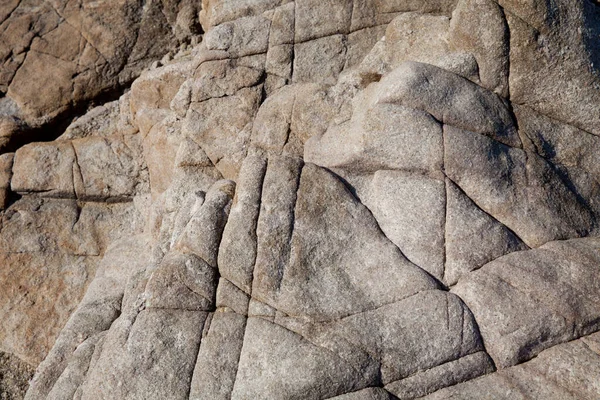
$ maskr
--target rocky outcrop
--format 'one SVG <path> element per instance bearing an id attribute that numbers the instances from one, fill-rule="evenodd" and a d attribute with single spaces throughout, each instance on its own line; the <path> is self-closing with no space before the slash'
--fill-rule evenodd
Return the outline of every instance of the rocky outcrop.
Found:
<path id="1" fill-rule="evenodd" d="M 90 110 L 45 142 L 33 141 L 0 155 L 0 310 L 0 351 L 37 369 L 25 399 L 227 399 L 598 398 L 600 393 L 595 377 L 599 366 L 596 332 L 600 329 L 598 270 L 600 264 L 597 115 L 600 109 L 597 43 L 593 42 L 600 7 L 589 1 L 522 4 L 516 1 L 220 0 L 120 4 L 84 2 L 76 12 L 71 4 L 43 3 L 37 8 L 23 0 L 0 14 L 2 25 L 41 15 L 28 48 L 9 44 L 13 68 L 0 108 L 4 114 L 0 132 L 26 132 L 24 126 L 47 126 L 68 110 L 135 79 L 124 95 Z M 85 71 L 75 74 L 58 62 L 44 72 L 56 77 L 53 85 L 40 86 L 37 75 L 26 83 L 41 94 L 27 101 L 20 81 L 47 55 Z M 190 46 L 147 69 L 149 62 L 180 41 Z M 78 41 L 77 53 L 64 36 Z"/>
<path id="2" fill-rule="evenodd" d="M 131 0 L 118 1 L 114 0 L 100 2 L 86 1 L 76 3 L 63 0 L 8 0 L 0 6 L 0 122 L 7 130 L 0 135 L 0 148 L 13 146 L 14 142 L 21 143 L 21 138 L 12 136 L 26 135 L 28 129 L 43 128 L 38 139 L 49 140 L 56 137 L 45 128 L 58 119 L 69 118 L 84 111 L 86 105 L 100 98 L 114 97 L 156 59 L 160 59 L 181 43 L 186 44 L 196 40 L 201 31 L 197 15 L 201 5 L 194 1 L 152 1 L 147 3 Z"/>

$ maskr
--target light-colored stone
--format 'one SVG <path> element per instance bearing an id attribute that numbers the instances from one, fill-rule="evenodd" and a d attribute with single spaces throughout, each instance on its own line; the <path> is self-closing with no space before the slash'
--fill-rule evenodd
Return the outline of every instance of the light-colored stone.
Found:
<path id="1" fill-rule="evenodd" d="M 265 227 L 269 235 L 267 241 L 262 243 L 281 243 L 284 251 L 289 251 L 289 258 L 277 259 L 282 262 L 270 263 L 270 270 L 258 263 L 261 268 L 262 280 L 254 280 L 252 296 L 290 315 L 305 315 L 314 319 L 325 321 L 335 319 L 397 301 L 423 290 L 437 288 L 437 283 L 423 271 L 406 260 L 397 248 L 381 233 L 375 220 L 367 209 L 359 203 L 335 176 L 323 169 L 307 163 L 302 169 L 296 202 L 293 212 L 293 229 L 290 242 L 273 234 L 273 228 Z M 274 207 L 264 198 L 263 208 Z M 263 240 L 259 235 L 259 249 Z M 255 268 L 255 279 L 260 269 Z"/>
<path id="2" fill-rule="evenodd" d="M 386 384 L 410 376 L 421 370 L 425 370 L 482 350 L 483 346 L 473 317 L 468 309 L 457 296 L 436 290 L 422 292 L 408 298 L 370 310 L 343 318 L 333 323 L 330 328 L 357 348 L 363 349 L 373 356 L 381 364 L 380 371 L 382 383 Z"/>
<path id="3" fill-rule="evenodd" d="M 213 314 L 207 334 L 202 339 L 191 383 L 189 398 L 195 400 L 205 399 L 212 400 L 230 399 L 236 379 L 240 357 L 245 337 L 246 317 L 234 313 L 224 312 L 217 312 Z"/>
<path id="4" fill-rule="evenodd" d="M 463 0 L 459 1 L 451 19 L 449 35 L 449 47 L 454 50 L 472 53 L 476 58 L 479 68 L 479 76 L 482 86 L 491 90 L 504 97 L 508 97 L 509 93 L 508 80 L 509 68 L 510 34 L 504 13 L 500 5 L 492 0 Z"/>
<path id="5" fill-rule="evenodd" d="M 537 249 L 513 253 L 493 261 L 460 281 L 451 291 L 461 297 L 473 312 L 477 321 L 488 352 L 498 367 L 507 367 L 528 360 L 547 348 L 591 333 L 599 329 L 599 283 L 597 278 L 599 242 L 597 238 L 586 238 L 552 242 Z"/>
<path id="6" fill-rule="evenodd" d="M 593 2 L 489 0 L 178 0 L 140 5 L 133 0 L 116 0 L 78 5 L 60 0 L 7 0 L 0 12 L 0 82 L 0 152 L 16 152 L 10 173 L 0 179 L 0 187 L 10 187 L 8 208 L 0 212 L 0 270 L 0 349 L 34 365 L 44 357 L 27 395 L 27 400 L 120 398 L 227 399 L 384 399 L 444 395 L 481 398 L 596 398 L 597 336 L 566 343 L 598 329 L 597 244 L 599 203 L 596 123 L 598 46 L 594 43 L 599 9 Z M 156 54 L 164 55 L 131 84 Z"/>
<path id="7" fill-rule="evenodd" d="M 481 208 L 513 231 L 526 244 L 531 247 L 539 246 L 549 241 L 586 236 L 592 228 L 593 220 L 590 211 L 552 168 L 546 160 L 536 154 L 516 148 L 506 146 L 482 135 L 446 126 L 444 128 L 445 166 L 446 174 L 455 183 Z M 464 154 L 470 155 L 467 159 Z"/>
<path id="8" fill-rule="evenodd" d="M 443 159 L 443 142 L 441 125 L 427 113 L 393 104 L 369 104 L 368 109 L 362 102 L 357 105 L 351 120 L 340 125 L 331 127 L 325 134 L 313 137 L 307 141 L 304 151 L 305 160 L 329 168 L 339 168 L 374 172 L 380 169 L 432 172 L 441 170 Z"/>
<path id="9" fill-rule="evenodd" d="M 380 103 L 400 104 L 428 112 L 444 124 L 486 135 L 509 146 L 520 147 L 521 142 L 517 134 L 516 127 L 507 104 L 495 94 L 455 74 L 430 65 L 413 62 L 405 62 L 382 79 L 380 83 L 381 91 L 378 97 Z"/>
<path id="10" fill-rule="evenodd" d="M 446 193 L 447 197 L 446 210 L 445 242 L 446 246 L 444 280 L 449 285 L 455 285 L 461 277 L 491 261 L 504 255 L 516 251 L 525 250 L 529 248 L 510 230 L 481 209 L 470 199 L 450 180 L 446 178 Z"/>
<path id="11" fill-rule="evenodd" d="M 315 82 L 333 85 L 336 81 L 346 62 L 346 56 L 347 50 L 345 36 L 337 34 L 316 39 L 307 42 L 297 43 L 294 47 L 294 66 L 292 79 L 294 83 L 302 83 Z"/>
<path id="12" fill-rule="evenodd" d="M 388 62 L 392 68 L 398 66 L 405 61 L 413 61 L 437 65 L 439 60 L 449 52 L 447 35 L 450 27 L 450 19 L 445 16 L 436 16 L 429 14 L 423 14 L 411 12 L 401 14 L 392 21 L 387 27 L 385 35 L 385 39 L 386 51 L 389 56 Z"/>
<path id="13" fill-rule="evenodd" d="M 548 350 L 544 351 L 533 360 L 521 365 L 499 371 L 490 375 L 464 383 L 442 390 L 424 398 L 428 400 L 459 399 L 506 399 L 533 400 L 541 397 L 552 400 L 573 399 L 590 399 L 597 398 L 600 394 L 600 389 L 596 378 L 600 367 L 600 354 L 597 349 L 590 348 L 587 344 L 598 340 L 598 334 L 594 334 L 579 340 L 556 346 Z"/>
<path id="14" fill-rule="evenodd" d="M 467 381 L 492 372 L 495 370 L 493 363 L 487 353 L 482 351 L 468 355 L 458 359 L 424 371 L 419 372 L 407 378 L 387 384 L 385 389 L 400 399 L 409 399 L 418 398 L 446 387 L 455 385 L 464 381 Z"/>
<path id="15" fill-rule="evenodd" d="M 370 192 L 364 203 L 369 207 L 383 232 L 402 252 L 409 260 L 425 270 L 440 281 L 444 276 L 445 250 L 445 240 L 444 236 L 446 219 L 446 189 L 443 181 L 417 175 L 408 175 L 401 172 L 380 170 L 374 174 Z"/>
<path id="16" fill-rule="evenodd" d="M 245 337 L 240 358 L 237 376 L 232 394 L 233 399 L 251 399 L 263 396 L 272 399 L 300 398 L 298 399 L 326 398 L 366 387 L 373 383 L 366 381 L 359 371 L 354 369 L 338 356 L 323 348 L 313 344 L 301 336 L 278 325 L 260 318 L 248 318 Z"/>
<path id="17" fill-rule="evenodd" d="M 381 388 L 367 388 L 358 391 L 334 397 L 331 399 L 342 400 L 392 400 L 388 392 Z"/>
<path id="18" fill-rule="evenodd" d="M 250 295 L 252 286 L 254 267 L 257 255 L 257 234 L 256 230 L 261 204 L 261 198 L 267 162 L 262 156 L 253 154 L 248 156 L 242 165 L 236 192 L 227 224 L 224 229 L 222 241 L 218 256 L 219 273 L 236 285 Z"/>
<path id="19" fill-rule="evenodd" d="M 54 197 L 75 198 L 74 181 L 74 171 L 75 153 L 71 142 L 65 141 L 64 142 L 34 143 L 23 147 L 15 153 L 13 165 L 13 177 L 11 181 L 11 190 L 18 193 L 39 192 L 46 196 Z"/>

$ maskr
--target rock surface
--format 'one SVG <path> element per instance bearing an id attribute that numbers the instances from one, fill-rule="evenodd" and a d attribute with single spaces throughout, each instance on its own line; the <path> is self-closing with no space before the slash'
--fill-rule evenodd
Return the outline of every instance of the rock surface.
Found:
<path id="1" fill-rule="evenodd" d="M 600 284 L 598 280 L 600 261 L 600 48 L 598 44 L 600 6 L 592 1 L 521 2 L 510 0 L 243 0 L 107 1 L 7 0 L 0 7 L 0 319 L 0 399 L 308 399 L 373 400 L 426 398 L 595 399 L 600 397 Z"/>

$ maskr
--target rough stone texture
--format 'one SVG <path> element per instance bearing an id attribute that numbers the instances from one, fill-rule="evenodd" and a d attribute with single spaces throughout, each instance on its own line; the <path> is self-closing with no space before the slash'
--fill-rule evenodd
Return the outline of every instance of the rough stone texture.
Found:
<path id="1" fill-rule="evenodd" d="M 28 387 L 29 381 L 33 375 L 34 369 L 30 366 L 7 353 L 0 353 L 0 398 L 3 400 L 9 400 L 23 398 Z"/>
<path id="2" fill-rule="evenodd" d="M 304 399 L 523 398 L 598 399 L 600 288 L 597 277 L 600 260 L 600 174 L 598 5 L 594 1 L 432 0 L 119 0 L 70 2 L 59 0 L 6 0 L 0 7 L 0 314 L 0 390 L 3 397 L 37 399 Z"/>
<path id="3" fill-rule="evenodd" d="M 59 116 L 74 112 L 84 104 L 104 94 L 118 91 L 130 82 L 155 60 L 160 58 L 181 43 L 187 43 L 201 32 L 197 14 L 201 5 L 194 1 L 153 1 L 146 6 L 134 0 L 115 0 L 99 3 L 84 1 L 77 4 L 62 0 L 24 0 L 4 2 L 0 9 L 0 94 L 4 97 L 1 101 L 13 103 L 17 110 L 16 116 L 32 127 L 44 126 Z M 0 112 L 0 118 L 4 117 L 5 112 Z"/>
<path id="4" fill-rule="evenodd" d="M 556 399 L 592 399 L 600 397 L 600 388 L 597 377 L 600 372 L 600 335 L 596 333 L 568 343 L 555 346 L 542 352 L 533 360 L 518 366 L 508 368 L 475 380 L 445 389 L 423 398 L 429 400 L 456 399 L 531 399 L 535 398 Z"/>
<path id="5" fill-rule="evenodd" d="M 599 283 L 597 277 L 599 256 L 598 251 L 600 243 L 597 237 L 547 243 L 539 248 L 504 256 L 487 264 L 481 269 L 463 279 L 453 288 L 453 292 L 463 298 L 476 317 L 489 353 L 499 367 L 510 366 L 533 357 L 545 348 L 594 332 L 600 328 L 599 299 L 598 293 Z"/>

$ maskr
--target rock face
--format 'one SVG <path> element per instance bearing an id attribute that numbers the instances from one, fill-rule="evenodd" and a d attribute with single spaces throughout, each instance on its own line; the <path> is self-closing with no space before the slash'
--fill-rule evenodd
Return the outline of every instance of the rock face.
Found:
<path id="1" fill-rule="evenodd" d="M 0 133 L 0 148 L 10 144 L 11 136 L 22 134 L 25 127 L 36 128 L 43 127 L 62 116 L 67 116 L 100 96 L 113 96 L 136 77 L 154 60 L 163 56 L 180 43 L 189 43 L 201 30 L 197 15 L 200 5 L 194 0 L 152 1 L 146 4 L 135 0 L 84 1 L 76 2 L 65 0 L 8 0 L 0 4 L 0 121 L 20 121 L 10 131 Z"/>
<path id="2" fill-rule="evenodd" d="M 9 0 L 0 6 L 0 318 L 0 399 L 308 399 L 372 400 L 425 398 L 600 399 L 600 280 L 600 49 L 598 45 L 600 6 L 593 1 L 431 0 L 295 0 L 111 1 Z"/>

